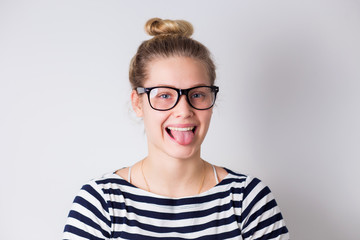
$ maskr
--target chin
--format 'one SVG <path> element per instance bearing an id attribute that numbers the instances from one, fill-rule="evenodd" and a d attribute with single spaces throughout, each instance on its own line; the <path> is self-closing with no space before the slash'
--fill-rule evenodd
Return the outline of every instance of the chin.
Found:
<path id="1" fill-rule="evenodd" d="M 187 146 L 178 146 L 175 148 L 169 148 L 165 151 L 167 155 L 173 158 L 178 159 L 187 159 L 191 158 L 195 156 L 200 156 L 199 151 L 200 153 L 200 149 L 197 149 L 193 147 Z"/>

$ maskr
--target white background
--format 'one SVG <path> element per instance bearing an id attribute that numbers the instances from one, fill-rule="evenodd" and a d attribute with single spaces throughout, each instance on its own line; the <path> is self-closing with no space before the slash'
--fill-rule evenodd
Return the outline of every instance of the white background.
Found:
<path id="1" fill-rule="evenodd" d="M 0 239 L 35 239 L 39 240 L 60 239 L 66 218 L 73 199 L 82 185 L 90 179 L 125 166 L 131 165 L 146 155 L 146 140 L 142 124 L 131 111 L 129 101 L 128 65 L 140 42 L 148 38 L 143 31 L 144 22 L 151 17 L 185 19 L 193 23 L 195 30 L 194 38 L 205 44 L 213 54 L 218 68 L 217 84 L 221 87 L 209 134 L 203 145 L 203 157 L 210 162 L 244 173 L 257 176 L 270 186 L 282 211 L 293 240 L 319 239 L 332 240 L 359 239 L 360 159 L 360 2 L 355 0 L 269 1 L 212 1 L 208 0 L 150 1 L 122 1 L 58 0 L 28 1 L 0 0 L 0 188 Z"/>

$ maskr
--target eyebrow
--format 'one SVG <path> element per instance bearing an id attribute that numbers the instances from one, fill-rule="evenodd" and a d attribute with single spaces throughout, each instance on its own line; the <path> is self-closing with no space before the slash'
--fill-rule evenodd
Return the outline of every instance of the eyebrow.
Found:
<path id="1" fill-rule="evenodd" d="M 195 84 L 197 85 L 193 85 L 187 88 L 177 88 L 176 86 L 170 85 L 158 85 L 147 87 L 143 87 L 145 88 L 160 87 L 169 87 L 179 89 L 185 89 L 197 87 L 206 86 L 211 86 L 213 85 L 201 84 Z"/>

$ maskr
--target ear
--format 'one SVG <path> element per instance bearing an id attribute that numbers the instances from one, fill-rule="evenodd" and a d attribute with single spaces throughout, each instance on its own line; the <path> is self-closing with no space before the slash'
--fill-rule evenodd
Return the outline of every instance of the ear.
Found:
<path id="1" fill-rule="evenodd" d="M 138 118 L 139 117 L 143 117 L 143 112 L 141 102 L 142 104 L 141 98 L 140 100 L 140 95 L 135 91 L 137 90 L 133 90 L 131 94 L 131 99 L 132 107 L 135 112 Z"/>

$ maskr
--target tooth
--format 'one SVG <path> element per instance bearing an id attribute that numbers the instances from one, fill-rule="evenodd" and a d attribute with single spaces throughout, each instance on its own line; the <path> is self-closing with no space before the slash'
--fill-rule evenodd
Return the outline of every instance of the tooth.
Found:
<path id="1" fill-rule="evenodd" d="M 191 131 L 195 128 L 193 127 L 180 128 L 174 127 L 168 127 L 168 129 L 176 131 Z"/>

